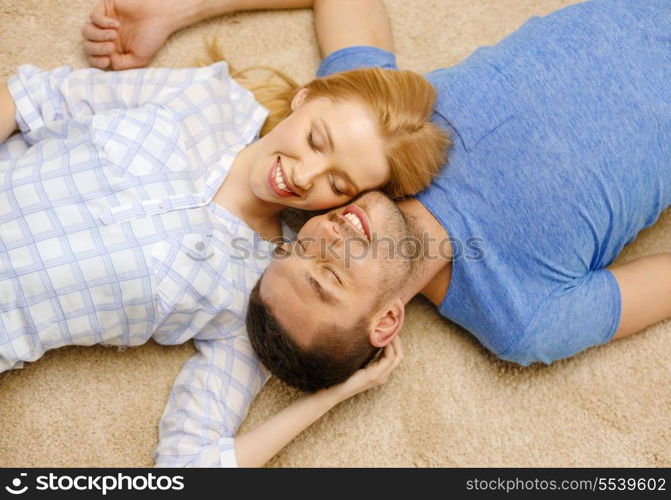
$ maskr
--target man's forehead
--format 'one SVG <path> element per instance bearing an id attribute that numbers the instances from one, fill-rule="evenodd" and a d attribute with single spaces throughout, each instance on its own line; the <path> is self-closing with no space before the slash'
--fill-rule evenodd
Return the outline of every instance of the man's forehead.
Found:
<path id="1" fill-rule="evenodd" d="M 273 261 L 263 275 L 260 288 L 261 300 L 267 304 L 275 318 L 285 330 L 289 332 L 296 343 L 305 345 L 310 332 L 316 329 L 319 315 L 311 297 L 306 296 L 305 290 L 301 290 L 300 280 L 291 279 L 296 275 L 284 261 Z"/>
<path id="2" fill-rule="evenodd" d="M 281 260 L 276 256 L 271 262 L 262 276 L 260 287 L 260 292 L 261 298 L 264 302 L 269 303 L 275 301 L 278 290 L 283 289 L 290 286 L 291 284 L 287 278 L 290 274 L 286 268 L 290 266 L 285 257 Z"/>
<path id="3" fill-rule="evenodd" d="M 297 266 L 291 266 L 290 260 L 274 260 L 268 267 L 263 276 L 260 288 L 261 299 L 269 306 L 273 314 L 284 327 L 291 328 L 293 316 L 302 317 L 308 317 L 310 297 L 306 297 L 306 291 L 302 288 L 299 280 L 294 279 L 298 274 Z"/>

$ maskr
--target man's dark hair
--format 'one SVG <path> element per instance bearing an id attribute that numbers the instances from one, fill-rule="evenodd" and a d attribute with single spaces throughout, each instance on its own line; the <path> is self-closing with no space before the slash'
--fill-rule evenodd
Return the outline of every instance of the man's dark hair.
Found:
<path id="1" fill-rule="evenodd" d="M 263 364 L 276 376 L 288 385 L 310 393 L 343 382 L 357 370 L 367 364 L 380 349 L 370 345 L 367 333 L 368 320 L 364 318 L 347 331 L 335 327 L 316 336 L 317 340 L 307 349 L 300 347 L 278 321 L 267 304 L 261 299 L 260 292 L 261 277 L 251 292 L 246 320 L 247 330 L 252 346 Z"/>

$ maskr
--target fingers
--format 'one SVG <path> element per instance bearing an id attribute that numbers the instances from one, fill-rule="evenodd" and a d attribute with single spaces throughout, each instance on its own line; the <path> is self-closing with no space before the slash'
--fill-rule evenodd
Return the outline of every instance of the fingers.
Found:
<path id="1" fill-rule="evenodd" d="M 115 45 L 110 42 L 103 42 L 105 43 L 85 41 L 84 46 L 85 52 L 90 56 L 108 56 L 115 51 Z"/>
<path id="2" fill-rule="evenodd" d="M 403 358 L 403 352 L 400 338 L 397 336 L 392 342 L 385 347 L 382 355 L 375 364 L 369 367 L 372 382 L 379 385 L 385 383 L 393 370 L 398 366 Z"/>
<path id="3" fill-rule="evenodd" d="M 399 365 L 403 358 L 403 351 L 401 342 L 398 336 L 386 347 L 390 348 L 389 355 L 389 362 L 386 368 L 384 375 L 387 378 L 395 368 Z"/>
<path id="4" fill-rule="evenodd" d="M 386 346 L 378 359 L 367 366 L 358 370 L 353 374 L 344 382 L 335 386 L 331 389 L 337 397 L 339 401 L 352 397 L 354 395 L 385 383 L 393 370 L 397 367 L 403 357 L 403 352 L 400 340 L 397 338 Z"/>
<path id="5" fill-rule="evenodd" d="M 114 29 L 102 29 L 95 24 L 89 23 L 82 28 L 82 36 L 87 40 L 93 42 L 99 42 L 112 41 L 117 38 L 117 31 Z"/>
<path id="6" fill-rule="evenodd" d="M 109 57 L 89 57 L 88 59 L 91 66 L 94 67 L 101 69 L 106 69 L 110 66 L 111 62 Z"/>
<path id="7" fill-rule="evenodd" d="M 106 15 L 105 0 L 102 0 L 91 12 L 89 17 L 92 22 L 82 27 L 82 35 L 85 39 L 84 48 L 91 66 L 102 69 L 110 68 L 111 62 L 110 55 L 114 52 L 115 48 L 113 41 L 117 39 L 118 35 L 116 29 L 120 28 L 120 23 L 115 19 Z"/>
<path id="8" fill-rule="evenodd" d="M 121 70 L 144 67 L 149 61 L 145 58 L 138 57 L 136 54 L 132 53 L 118 54 L 120 53 L 112 52 L 110 56 L 111 67 L 115 70 Z"/>
<path id="9" fill-rule="evenodd" d="M 101 69 L 105 69 L 110 68 L 114 70 L 123 70 L 144 67 L 147 63 L 147 62 L 133 54 L 120 54 L 113 52 L 106 56 L 89 56 L 88 60 L 91 66 Z"/>
<path id="10" fill-rule="evenodd" d="M 394 346 L 395 350 L 395 358 L 393 362 L 392 370 L 396 368 L 400 363 L 404 357 L 403 349 L 402 346 L 402 342 L 398 336 L 391 342 Z"/>
<path id="11" fill-rule="evenodd" d="M 91 42 L 85 41 L 84 46 L 91 66 L 103 69 L 110 68 L 116 70 L 122 70 L 143 67 L 149 62 L 145 58 L 142 58 L 133 53 L 118 54 L 113 43 L 108 42 L 104 43 L 96 42 Z"/>
<path id="12" fill-rule="evenodd" d="M 371 367 L 375 369 L 376 373 L 380 373 L 386 371 L 393 363 L 395 356 L 395 348 L 393 342 L 385 346 L 382 353 L 377 360 Z"/>
<path id="13" fill-rule="evenodd" d="M 105 4 L 104 0 L 103 0 L 92 10 L 89 17 L 90 17 L 91 22 L 101 28 L 119 28 L 120 24 L 117 20 L 112 17 L 107 16 L 105 13 Z"/>

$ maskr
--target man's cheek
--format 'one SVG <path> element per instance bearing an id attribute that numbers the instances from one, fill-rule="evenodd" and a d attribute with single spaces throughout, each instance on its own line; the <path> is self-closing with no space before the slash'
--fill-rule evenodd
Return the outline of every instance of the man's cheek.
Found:
<path id="1" fill-rule="evenodd" d="M 357 275 L 361 272 L 365 270 L 367 266 L 366 263 L 370 256 L 370 249 L 368 246 L 364 245 L 356 238 L 347 238 L 342 246 L 343 258 L 346 269 L 353 270 Z"/>
<path id="2" fill-rule="evenodd" d="M 297 236 L 298 239 L 308 238 L 313 237 L 314 233 L 315 221 L 316 217 L 311 217 L 313 218 L 308 219 L 303 226 L 299 232 Z"/>

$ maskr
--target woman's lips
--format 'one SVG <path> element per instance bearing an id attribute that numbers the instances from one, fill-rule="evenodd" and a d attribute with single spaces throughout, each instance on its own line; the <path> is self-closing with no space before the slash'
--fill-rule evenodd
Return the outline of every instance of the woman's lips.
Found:
<path id="1" fill-rule="evenodd" d="M 278 156 L 272 166 L 269 170 L 268 181 L 271 188 L 278 196 L 287 197 L 296 196 L 296 195 L 287 184 L 287 180 L 281 167 L 280 157 Z"/>

